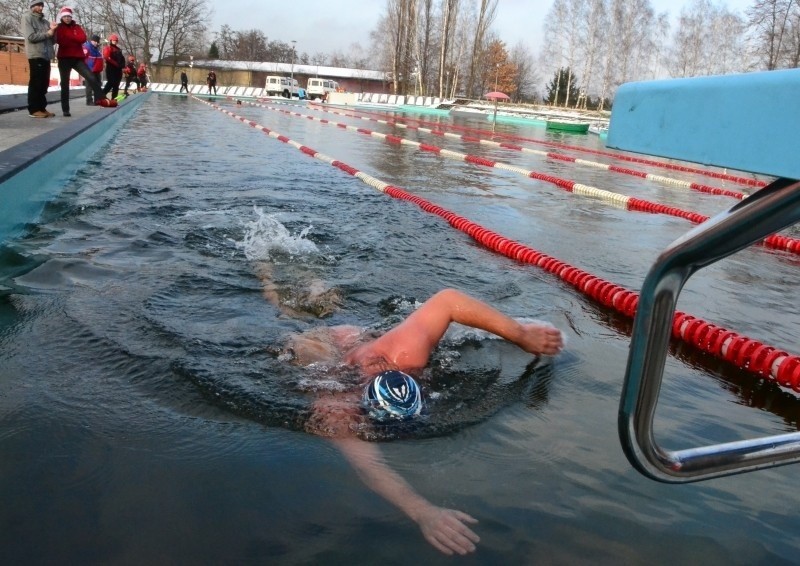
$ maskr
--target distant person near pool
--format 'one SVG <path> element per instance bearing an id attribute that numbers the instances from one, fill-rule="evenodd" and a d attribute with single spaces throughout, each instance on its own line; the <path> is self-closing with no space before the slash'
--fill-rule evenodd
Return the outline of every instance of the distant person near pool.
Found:
<path id="1" fill-rule="evenodd" d="M 104 67 L 103 56 L 99 48 L 100 37 L 94 33 L 88 42 L 84 43 L 83 48 L 85 58 L 85 62 L 88 68 L 95 78 L 98 84 L 102 84 L 102 72 Z M 94 98 L 94 92 L 88 83 L 86 83 L 86 105 L 93 105 L 97 102 Z"/>
<path id="2" fill-rule="evenodd" d="M 184 70 L 182 71 L 180 76 L 181 86 L 179 93 L 181 93 L 185 90 L 187 94 L 189 93 L 188 84 L 188 77 Z"/>
<path id="3" fill-rule="evenodd" d="M 118 45 L 120 37 L 116 34 L 111 34 L 108 39 L 109 43 L 103 48 L 103 56 L 106 66 L 106 77 L 107 81 L 103 91 L 104 96 L 111 92 L 112 99 L 116 99 L 119 93 L 119 89 L 125 64 L 125 60 L 124 55 Z"/>
<path id="4" fill-rule="evenodd" d="M 135 58 L 133 55 L 129 55 L 127 63 L 123 69 L 123 73 L 125 80 L 124 95 L 127 96 L 129 87 L 130 87 L 131 83 L 135 83 L 138 91 L 139 85 L 139 81 L 137 75 L 137 68 Z"/>
<path id="5" fill-rule="evenodd" d="M 217 79 L 216 74 L 213 70 L 208 73 L 207 77 L 208 95 L 212 94 L 212 88 L 215 96 L 217 93 Z"/>
<path id="6" fill-rule="evenodd" d="M 43 15 L 44 1 L 34 0 L 29 3 L 30 11 L 23 14 L 20 24 L 20 28 L 25 41 L 25 49 L 29 64 L 29 75 L 27 103 L 29 115 L 35 118 L 48 118 L 55 115 L 46 110 L 47 104 L 46 94 L 49 86 L 50 76 L 50 62 L 54 55 L 53 37 L 56 25 L 45 20 Z"/>
<path id="7" fill-rule="evenodd" d="M 57 56 L 61 87 L 61 104 L 63 115 L 67 117 L 71 116 L 70 109 L 70 76 L 73 69 L 85 80 L 87 85 L 93 92 L 97 105 L 110 106 L 111 104 L 104 96 L 101 86 L 84 61 L 83 45 L 87 39 L 86 33 L 80 25 L 75 22 L 72 9 L 68 7 L 63 7 L 58 14 L 58 23 L 53 35 L 54 41 L 58 45 Z"/>
<path id="8" fill-rule="evenodd" d="M 362 441 L 357 435 L 358 425 L 368 419 L 383 423 L 412 419 L 421 412 L 424 402 L 420 387 L 414 375 L 419 376 L 428 363 L 431 355 L 452 322 L 490 332 L 511 342 L 532 355 L 554 355 L 560 352 L 564 344 L 561 332 L 547 324 L 521 323 L 480 301 L 456 290 L 446 289 L 435 294 L 397 326 L 381 335 L 353 326 L 319 327 L 290 337 L 281 355 L 300 366 L 348 366 L 359 372 L 361 387 L 355 390 L 331 392 L 316 399 L 306 428 L 309 432 L 327 437 L 336 445 L 367 486 L 397 507 L 418 524 L 425 539 L 444 554 L 466 554 L 474 551 L 480 537 L 467 525 L 477 523 L 476 519 L 461 511 L 436 506 L 419 494 L 397 473 L 388 466 L 377 443 Z M 307 312 L 316 306 L 330 306 L 322 312 L 328 314 L 339 307 L 341 297 L 331 297 L 331 290 L 321 286 L 314 292 L 281 299 L 281 291 L 270 281 L 271 269 L 258 272 L 265 284 L 265 297 L 275 304 L 288 303 Z"/>
<path id="9" fill-rule="evenodd" d="M 147 85 L 149 81 L 147 73 L 147 69 L 145 63 L 140 63 L 140 64 L 137 70 L 137 76 L 139 84 L 139 90 L 146 91 Z"/>

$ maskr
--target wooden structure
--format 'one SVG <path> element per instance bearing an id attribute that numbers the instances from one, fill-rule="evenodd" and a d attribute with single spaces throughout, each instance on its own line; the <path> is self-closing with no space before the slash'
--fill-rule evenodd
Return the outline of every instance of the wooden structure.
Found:
<path id="1" fill-rule="evenodd" d="M 22 37 L 6 36 L 0 36 L 0 84 L 17 85 L 27 85 L 29 80 L 29 67 L 27 57 L 25 53 L 24 39 Z"/>

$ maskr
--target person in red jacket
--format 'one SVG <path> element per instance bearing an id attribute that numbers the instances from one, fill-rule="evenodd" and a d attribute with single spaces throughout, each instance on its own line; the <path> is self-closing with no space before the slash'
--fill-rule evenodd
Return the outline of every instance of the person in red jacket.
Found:
<path id="1" fill-rule="evenodd" d="M 100 37 L 95 33 L 88 42 L 84 43 L 83 48 L 85 59 L 85 63 L 100 85 L 102 82 L 102 73 L 104 66 L 102 53 L 99 48 Z M 94 94 L 88 83 L 86 83 L 86 105 L 95 105 Z"/>
<path id="2" fill-rule="evenodd" d="M 67 117 L 71 116 L 70 109 L 70 74 L 73 69 L 84 78 L 94 94 L 97 105 L 109 106 L 109 101 L 103 97 L 103 93 L 99 83 L 86 65 L 84 60 L 83 45 L 87 38 L 86 34 L 82 27 L 74 21 L 72 8 L 63 7 L 58 14 L 58 23 L 54 33 L 54 41 L 58 46 L 57 56 L 61 87 L 61 103 L 63 115 Z"/>
<path id="3" fill-rule="evenodd" d="M 117 34 L 111 34 L 108 39 L 109 43 L 103 48 L 103 57 L 106 67 L 106 75 L 107 81 L 103 90 L 104 98 L 110 91 L 114 101 L 117 98 L 122 77 L 123 69 L 125 66 L 125 57 L 118 45 L 119 37 Z"/>
<path id="4" fill-rule="evenodd" d="M 143 92 L 145 91 L 148 83 L 147 69 L 145 63 L 140 63 L 140 64 L 137 70 L 137 76 L 139 83 L 139 90 Z"/>

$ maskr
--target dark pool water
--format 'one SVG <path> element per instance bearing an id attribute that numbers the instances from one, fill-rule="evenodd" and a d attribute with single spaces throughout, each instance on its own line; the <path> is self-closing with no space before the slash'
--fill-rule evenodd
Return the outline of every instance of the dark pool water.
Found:
<path id="1" fill-rule="evenodd" d="M 0 561 L 9 564 L 268 564 L 410 563 L 545 564 L 789 564 L 800 556 L 795 465 L 684 486 L 660 485 L 637 474 L 624 459 L 616 433 L 617 408 L 629 342 L 630 321 L 595 304 L 549 274 L 493 254 L 444 222 L 195 100 L 152 95 L 126 127 L 73 178 L 25 237 L 0 248 Z M 321 377 L 281 362 L 274 353 L 287 335 L 319 324 L 388 327 L 442 287 L 462 288 L 517 318 L 544 319 L 564 330 L 569 342 L 564 355 L 535 363 L 508 344 L 456 332 L 438 352 L 432 369 L 430 416 L 419 428 L 381 434 L 388 463 L 434 504 L 464 510 L 481 521 L 475 528 L 482 540 L 475 555 L 456 559 L 442 556 L 424 541 L 415 524 L 366 488 L 331 444 L 304 431 L 304 422 Z M 518 175 L 458 162 L 284 113 L 225 102 L 223 107 L 506 236 L 634 291 L 659 252 L 693 225 L 679 218 L 628 212 Z M 795 395 L 676 343 L 668 360 L 656 425 L 660 444 L 677 448 L 797 430 L 800 405 Z M 701 272 L 691 280 L 681 299 L 681 310 L 796 354 L 800 329 L 796 296 L 798 258 L 789 254 L 754 247 Z M 736 201 L 532 156 L 296 107 L 296 111 L 470 153 L 705 214 L 723 211 Z M 317 278 L 342 291 L 343 309 L 322 321 L 288 317 L 264 299 L 257 269 L 266 262 L 284 287 Z M 498 124 L 497 132 L 602 149 L 599 140 Z M 657 170 L 661 174 L 739 190 L 733 183 Z M 447 118 L 419 115 L 419 120 L 452 124 Z"/>

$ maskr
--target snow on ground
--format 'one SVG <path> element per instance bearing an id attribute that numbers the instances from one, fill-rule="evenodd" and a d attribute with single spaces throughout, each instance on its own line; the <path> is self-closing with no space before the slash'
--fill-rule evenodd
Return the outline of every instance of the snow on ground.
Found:
<path id="1" fill-rule="evenodd" d="M 0 95 L 7 95 L 12 94 L 27 93 L 27 85 L 0 85 Z"/>
<path id="2" fill-rule="evenodd" d="M 19 94 L 27 94 L 27 85 L 0 85 L 0 96 L 4 95 Z M 60 86 L 49 86 L 48 92 L 60 91 Z M 85 87 L 82 85 L 78 86 L 72 86 L 71 89 L 79 89 L 83 90 Z"/>

